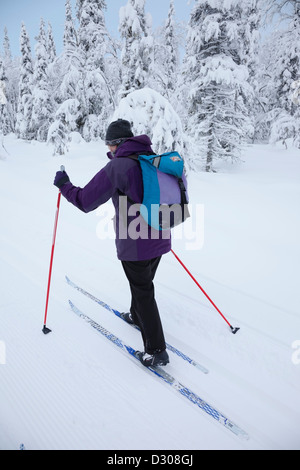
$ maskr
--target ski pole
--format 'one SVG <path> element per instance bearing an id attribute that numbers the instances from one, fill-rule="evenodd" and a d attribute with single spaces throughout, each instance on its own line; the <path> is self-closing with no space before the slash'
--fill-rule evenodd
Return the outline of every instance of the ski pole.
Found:
<path id="1" fill-rule="evenodd" d="M 200 289 L 214 307 L 225 321 L 229 326 L 233 334 L 236 334 L 237 332 L 240 328 L 236 327 L 233 327 L 225 317 L 215 304 L 204 290 L 198 282 L 190 272 L 184 264 L 180 259 L 171 248 L 171 251 L 175 257 L 186 271 Z"/>
<path id="2" fill-rule="evenodd" d="M 47 334 L 51 332 L 51 329 L 47 328 L 46 325 L 49 298 L 51 279 L 52 269 L 54 254 L 56 235 L 58 220 L 60 204 L 61 196 L 61 191 L 59 191 L 58 196 L 57 202 L 57 206 L 55 218 L 54 228 L 52 241 L 52 245 L 50 261 L 47 290 L 46 301 L 44 320 L 43 330 L 42 330 L 44 334 Z M 65 170 L 64 166 L 61 166 L 61 171 Z"/>

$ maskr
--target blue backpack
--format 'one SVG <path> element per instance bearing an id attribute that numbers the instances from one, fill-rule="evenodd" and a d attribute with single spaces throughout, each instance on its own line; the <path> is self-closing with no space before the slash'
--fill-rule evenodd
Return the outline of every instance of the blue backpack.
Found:
<path id="1" fill-rule="evenodd" d="M 145 221 L 152 227 L 158 230 L 168 230 L 182 223 L 190 216 L 188 208 L 188 202 L 187 183 L 184 171 L 184 161 L 177 151 L 173 151 L 158 155 L 132 155 L 129 157 L 139 162 L 141 167 L 143 183 L 143 199 L 140 212 Z"/>

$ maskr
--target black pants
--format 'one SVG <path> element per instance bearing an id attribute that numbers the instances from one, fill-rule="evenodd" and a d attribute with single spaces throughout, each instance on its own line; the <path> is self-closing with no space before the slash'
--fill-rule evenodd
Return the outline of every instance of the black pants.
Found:
<path id="1" fill-rule="evenodd" d="M 130 285 L 132 299 L 130 312 L 131 311 L 135 324 L 140 327 L 144 345 L 145 352 L 152 354 L 157 350 L 164 350 L 166 347 L 162 326 L 158 309 L 155 298 L 154 286 L 153 281 L 156 271 L 160 261 L 161 257 L 157 257 L 150 260 L 142 261 L 122 261 L 123 268 Z"/>

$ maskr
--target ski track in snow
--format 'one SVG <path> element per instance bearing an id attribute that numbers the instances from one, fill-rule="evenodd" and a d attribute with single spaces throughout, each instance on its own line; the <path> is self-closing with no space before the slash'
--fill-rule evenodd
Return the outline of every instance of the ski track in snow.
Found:
<path id="1" fill-rule="evenodd" d="M 9 137 L 4 141 L 11 157 L 1 162 L 0 189 L 2 224 L 0 239 L 1 285 L 0 314 L 0 340 L 6 345 L 6 364 L 0 364 L 1 387 L 0 396 L 0 449 L 18 449 L 22 443 L 30 449 L 299 449 L 299 366 L 293 364 L 291 342 L 299 337 L 300 323 L 296 305 L 292 297 L 286 309 L 282 307 L 282 296 L 277 301 L 261 295 L 259 279 L 256 292 L 252 271 L 247 275 L 252 287 L 248 292 L 235 274 L 239 259 L 234 259 L 232 269 L 227 265 L 228 281 L 224 282 L 219 270 L 222 259 L 213 260 L 208 243 L 201 252 L 186 253 L 182 241 L 174 242 L 175 250 L 184 260 L 193 274 L 234 326 L 242 327 L 236 335 L 232 335 L 228 327 L 171 254 L 165 256 L 157 274 L 156 289 L 167 341 L 208 368 L 211 372 L 206 376 L 170 352 L 169 372 L 226 415 L 249 433 L 249 442 L 242 441 L 159 381 L 102 337 L 71 312 L 67 302 L 69 298 L 85 313 L 133 347 L 142 349 L 140 334 L 100 306 L 85 298 L 65 283 L 64 274 L 114 308 L 124 311 L 130 303 L 129 290 L 118 262 L 112 240 L 98 240 L 96 236 L 97 215 L 80 213 L 63 200 L 58 225 L 47 325 L 53 330 L 48 336 L 42 335 L 42 328 L 56 198 L 56 192 L 51 185 L 61 161 L 50 156 L 50 150 L 42 144 L 28 145 Z M 106 161 L 96 156 L 105 148 L 98 144 L 81 144 L 62 160 L 75 184 L 87 182 Z M 227 178 L 233 187 L 239 174 L 198 175 L 200 187 L 215 197 L 214 181 L 227 188 Z M 246 182 L 257 169 L 251 161 L 242 177 Z M 272 151 L 257 146 L 269 166 Z M 198 177 L 193 175 L 190 193 L 196 195 L 194 188 Z M 83 148 L 88 154 L 87 160 L 79 157 Z M 281 252 L 275 255 L 284 257 L 284 239 Z M 214 243 L 221 243 L 214 232 Z M 196 267 L 198 253 L 201 270 Z M 247 162 L 254 153 L 250 148 Z"/>

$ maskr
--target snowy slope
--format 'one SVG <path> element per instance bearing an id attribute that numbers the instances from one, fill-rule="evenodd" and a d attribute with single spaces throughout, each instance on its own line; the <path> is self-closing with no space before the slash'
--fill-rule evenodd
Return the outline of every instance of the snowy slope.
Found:
<path id="1" fill-rule="evenodd" d="M 56 244 L 47 324 L 53 332 L 45 337 L 42 330 L 52 235 L 57 196 L 57 190 L 52 184 L 56 170 L 64 164 L 73 183 L 82 186 L 106 163 L 106 150 L 103 144 L 72 144 L 69 155 L 61 158 L 51 156 L 51 148 L 39 143 L 26 143 L 9 136 L 4 141 L 9 156 L 1 148 L 0 173 L 1 227 L 0 236 L 0 343 L 2 350 L 0 369 L 0 449 L 18 449 L 22 442 L 27 449 L 300 449 L 299 354 L 292 346 L 300 338 L 299 286 L 299 221 L 300 171 L 299 152 L 267 146 L 252 146 L 247 149 L 244 165 L 221 168 L 219 173 L 191 175 L 189 180 L 191 201 L 204 205 L 204 244 L 200 250 L 187 250 L 187 240 L 174 240 L 173 248 L 231 323 L 242 328 L 235 336 L 231 334 L 226 324 L 171 254 L 165 256 L 157 273 L 156 290 L 167 341 L 210 369 L 206 376 L 170 352 L 170 372 L 248 432 L 250 440 L 241 440 L 151 375 L 72 313 L 68 305 L 69 298 L 85 313 L 137 349 L 143 347 L 139 334 L 129 326 L 66 284 L 65 274 L 95 295 L 121 311 L 128 309 L 130 299 L 128 286 L 115 252 L 114 242 L 111 236 L 99 240 L 99 224 L 106 212 L 82 213 L 62 199 Z M 108 203 L 104 209 L 109 216 L 111 207 Z"/>

